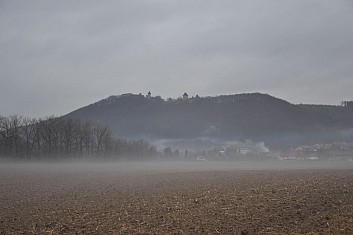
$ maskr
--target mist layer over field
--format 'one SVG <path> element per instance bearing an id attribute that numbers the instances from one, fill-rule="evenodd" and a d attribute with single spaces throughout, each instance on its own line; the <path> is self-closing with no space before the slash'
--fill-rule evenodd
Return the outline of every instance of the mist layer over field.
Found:
<path id="1" fill-rule="evenodd" d="M 46 172 L 58 170 L 59 171 L 101 171 L 126 172 L 134 173 L 153 172 L 159 173 L 162 172 L 190 172 L 194 171 L 198 172 L 203 171 L 228 171 L 251 170 L 287 170 L 334 169 L 349 169 L 353 170 L 353 161 L 307 161 L 286 160 L 282 161 L 218 161 L 178 162 L 157 161 L 145 162 L 112 162 L 100 163 L 82 162 L 60 163 L 46 163 L 40 162 L 30 163 L 17 163 L 9 162 L 0 164 L 1 171 L 12 169 L 17 170 L 22 170 L 28 172 L 37 170 Z"/>

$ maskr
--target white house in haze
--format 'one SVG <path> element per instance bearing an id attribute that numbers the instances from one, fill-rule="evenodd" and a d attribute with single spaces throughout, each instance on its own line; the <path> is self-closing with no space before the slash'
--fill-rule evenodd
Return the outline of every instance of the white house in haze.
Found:
<path id="1" fill-rule="evenodd" d="M 248 148 L 244 147 L 240 147 L 238 150 L 238 153 L 242 155 L 245 155 L 251 152 L 252 151 Z"/>

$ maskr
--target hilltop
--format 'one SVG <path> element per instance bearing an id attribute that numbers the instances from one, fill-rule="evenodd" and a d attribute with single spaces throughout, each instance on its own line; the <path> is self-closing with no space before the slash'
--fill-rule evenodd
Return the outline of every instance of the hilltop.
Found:
<path id="1" fill-rule="evenodd" d="M 145 96 L 141 94 L 127 94 L 112 96 L 69 113 L 65 116 L 97 122 L 107 125 L 112 129 L 114 135 L 119 137 L 137 139 L 142 138 L 153 142 L 163 140 L 187 141 L 191 143 L 196 140 L 213 141 L 241 141 L 249 139 L 253 141 L 263 141 L 270 147 L 277 148 L 297 145 L 297 144 L 344 140 L 353 139 L 349 132 L 353 127 L 353 110 L 342 106 L 314 105 L 296 105 L 267 94 L 255 93 L 247 94 L 225 95 L 211 97 L 187 97 L 187 93 L 183 98 L 165 100 L 160 97 Z"/>

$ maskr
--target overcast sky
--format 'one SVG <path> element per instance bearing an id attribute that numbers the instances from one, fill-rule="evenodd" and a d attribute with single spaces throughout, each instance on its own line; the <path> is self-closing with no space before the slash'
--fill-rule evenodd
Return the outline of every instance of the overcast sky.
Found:
<path id="1" fill-rule="evenodd" d="M 229 1 L 213 0 L 107 1 L 43 1 L 13 1 L 0 0 L 0 115 L 22 114 L 34 117 L 41 117 L 52 114 L 62 115 L 106 97 L 129 92 L 145 94 L 149 91 L 164 98 L 176 98 L 186 92 L 192 96 L 197 94 L 201 96 L 244 93 L 249 92 L 263 92 L 295 103 L 338 104 L 343 100 L 353 100 L 353 0 L 255 0 Z"/>

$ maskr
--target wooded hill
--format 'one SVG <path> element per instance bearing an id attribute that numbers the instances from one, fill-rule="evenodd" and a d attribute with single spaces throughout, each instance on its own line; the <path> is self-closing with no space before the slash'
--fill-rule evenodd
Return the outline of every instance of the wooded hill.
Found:
<path id="1" fill-rule="evenodd" d="M 149 141 L 164 139 L 178 139 L 215 138 L 224 141 L 228 140 L 237 141 L 249 139 L 253 141 L 263 141 L 272 148 L 277 148 L 307 144 L 337 141 L 353 141 L 353 110 L 342 106 L 314 105 L 295 105 L 281 99 L 276 98 L 266 94 L 256 93 L 249 94 L 225 95 L 213 97 L 195 97 L 184 99 L 170 99 L 164 100 L 160 97 L 146 97 L 142 95 L 128 94 L 112 96 L 67 114 L 66 117 L 73 117 L 100 123 L 110 127 L 114 136 L 121 138 L 145 139 Z"/>

